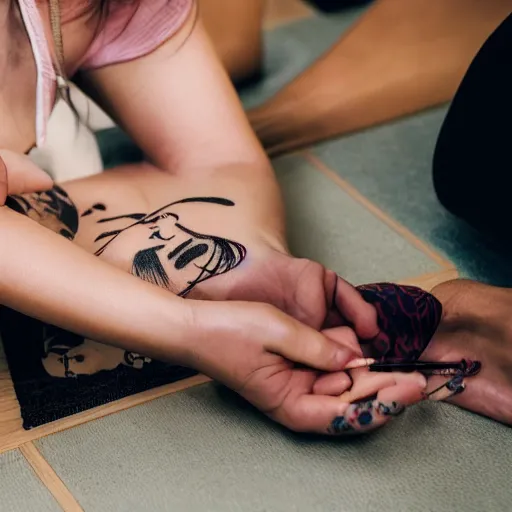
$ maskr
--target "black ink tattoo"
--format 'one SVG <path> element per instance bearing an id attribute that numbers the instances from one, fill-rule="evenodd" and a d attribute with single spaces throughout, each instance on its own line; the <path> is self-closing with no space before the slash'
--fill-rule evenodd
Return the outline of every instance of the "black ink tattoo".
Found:
<path id="1" fill-rule="evenodd" d="M 102 223 L 125 219 L 135 220 L 139 220 L 145 217 L 145 214 L 139 214 L 135 213 L 135 214 L 124 215 L 120 215 L 115 217 L 107 218 L 98 220 L 98 223 Z"/>
<path id="2" fill-rule="evenodd" d="M 106 211 L 106 207 L 104 204 L 100 203 L 96 203 L 90 208 L 83 213 L 82 213 L 81 217 L 85 217 L 90 215 L 94 213 L 96 211 Z"/>
<path id="3" fill-rule="evenodd" d="M 332 422 L 328 430 L 332 434 L 341 434 L 361 432 L 366 431 L 374 425 L 377 416 L 399 416 L 405 409 L 402 405 L 394 401 L 390 403 L 384 403 L 377 400 L 370 400 L 350 405 L 343 416 L 336 417 Z"/>
<path id="4" fill-rule="evenodd" d="M 134 257 L 132 269 L 132 274 L 148 282 L 156 284 L 161 287 L 166 288 L 170 286 L 169 278 L 162 264 L 158 255 L 158 252 L 164 248 L 164 244 L 159 246 L 139 251 Z"/>
<path id="5" fill-rule="evenodd" d="M 47 373 L 53 377 L 62 378 L 76 378 L 82 375 L 91 375 L 104 371 L 113 370 L 121 366 L 128 366 L 140 371 L 145 365 L 152 363 L 152 359 L 137 353 L 103 345 L 86 338 L 74 334 L 53 326 L 45 325 L 43 329 L 43 343 L 41 355 L 41 361 Z"/>
<path id="6" fill-rule="evenodd" d="M 149 214 L 136 213 L 100 219 L 98 223 L 103 224 L 124 219 L 136 221 L 123 228 L 104 232 L 96 238 L 95 242 L 106 241 L 95 253 L 98 257 L 106 252 L 117 241 L 121 241 L 129 231 L 133 236 L 136 229 L 140 234 L 143 248 L 137 247 L 132 264 L 132 273 L 142 279 L 159 286 L 168 288 L 178 295 L 184 297 L 198 284 L 218 275 L 228 272 L 238 266 L 246 256 L 246 248 L 239 243 L 211 235 L 202 234 L 191 230 L 182 224 L 179 216 L 173 209 L 178 205 L 188 203 L 205 203 L 229 207 L 234 206 L 233 202 L 227 199 L 211 197 L 198 197 L 185 199 L 171 203 Z"/>
<path id="7" fill-rule="evenodd" d="M 6 205 L 13 210 L 26 216 L 68 239 L 73 240 L 78 230 L 79 222 L 79 217 L 76 207 L 66 191 L 58 186 L 54 186 L 54 188 L 48 191 L 20 196 L 11 196 L 7 198 Z"/>
<path id="8" fill-rule="evenodd" d="M 134 275 L 146 281 L 168 289 L 180 296 L 185 297 L 200 283 L 234 269 L 245 259 L 246 250 L 243 245 L 220 237 L 198 233 L 184 226 L 174 208 L 183 204 L 201 203 L 227 207 L 234 207 L 234 202 L 228 199 L 213 197 L 192 197 L 173 202 L 149 214 L 137 212 L 97 219 L 96 223 L 101 225 L 124 220 L 128 221 L 128 226 L 103 232 L 94 241 L 103 243 L 94 255 L 100 256 L 112 247 L 116 248 L 115 242 L 124 239 L 124 235 L 129 232 L 130 244 L 137 244 L 131 249 L 124 244 L 119 250 L 126 251 L 133 251 L 131 271 Z M 63 188 L 55 186 L 51 191 L 26 195 L 9 197 L 7 203 L 10 208 L 21 213 L 70 240 L 74 239 L 78 231 L 79 219 L 89 217 L 98 212 L 104 212 L 108 209 L 104 203 L 96 203 L 79 215 L 76 206 Z M 137 233 L 140 237 L 137 242 Z"/>

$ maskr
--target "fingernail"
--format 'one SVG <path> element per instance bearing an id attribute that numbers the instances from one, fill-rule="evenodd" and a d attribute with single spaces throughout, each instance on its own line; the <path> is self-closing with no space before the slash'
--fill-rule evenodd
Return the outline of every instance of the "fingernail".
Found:
<path id="1" fill-rule="evenodd" d="M 436 394 L 440 393 L 445 388 L 452 393 L 449 395 L 441 399 L 445 401 L 445 399 L 461 393 L 465 390 L 464 375 L 460 374 L 453 377 L 449 381 L 435 389 L 425 394 L 424 395 L 424 400 L 433 400 L 437 401 L 439 399 L 433 398 Z"/>
<path id="2" fill-rule="evenodd" d="M 452 394 L 451 394 L 446 398 L 450 398 L 460 394 L 465 391 L 466 387 L 467 386 L 463 383 L 454 390 Z"/>
<path id="3" fill-rule="evenodd" d="M 354 432 L 355 430 L 352 425 L 348 422 L 345 416 L 337 416 L 332 422 L 328 430 L 332 434 L 340 434 Z"/>

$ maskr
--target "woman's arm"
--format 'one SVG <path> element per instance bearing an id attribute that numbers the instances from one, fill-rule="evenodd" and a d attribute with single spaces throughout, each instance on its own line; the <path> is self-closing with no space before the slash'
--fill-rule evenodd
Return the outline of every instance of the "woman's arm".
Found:
<path id="1" fill-rule="evenodd" d="M 0 255 L 0 299 L 3 304 L 39 319 L 121 348 L 194 368 L 229 386 L 276 420 L 292 429 L 334 434 L 331 425 L 350 408 L 337 398 L 312 393 L 319 372 L 295 368 L 291 361 L 326 371 L 340 371 L 352 356 L 353 350 L 345 343 L 352 335 L 346 330 L 325 335 L 307 327 L 269 305 L 238 302 L 209 302 L 178 299 L 168 292 L 112 267 L 75 246 L 69 241 L 5 207 L 0 207 L 0 232 L 2 236 Z M 390 419 L 376 415 L 377 422 L 365 429 L 379 426 Z M 341 381 L 338 392 L 348 390 L 348 384 Z"/>
<path id="2" fill-rule="evenodd" d="M 156 358 L 180 362 L 186 359 L 187 340 L 197 336 L 189 302 L 179 299 L 165 291 L 150 285 L 103 262 L 68 241 L 5 207 L 0 207 L 1 248 L 0 253 L 0 299 L 1 303 L 35 318 L 116 346 L 143 353 Z"/>
<path id="3" fill-rule="evenodd" d="M 214 50 L 200 21 L 194 26 L 194 14 L 181 31 L 151 54 L 129 62 L 106 67 L 90 72 L 83 76 L 82 85 L 130 135 L 148 156 L 158 167 L 176 172 L 185 172 L 189 175 L 195 172 L 215 170 L 231 164 L 250 164 L 252 173 L 273 174 L 269 162 L 251 128 L 235 91 Z"/>

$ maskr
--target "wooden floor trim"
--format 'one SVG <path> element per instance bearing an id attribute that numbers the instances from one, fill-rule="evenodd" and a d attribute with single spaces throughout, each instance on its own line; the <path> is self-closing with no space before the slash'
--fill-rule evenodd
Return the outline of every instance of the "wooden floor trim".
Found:
<path id="1" fill-rule="evenodd" d="M 441 270 L 440 272 L 430 273 L 421 275 L 417 277 L 399 280 L 399 284 L 417 286 L 427 291 L 430 291 L 436 286 L 447 281 L 453 280 L 458 278 L 459 276 L 457 269 L 453 268 L 451 269 Z"/>
<path id="2" fill-rule="evenodd" d="M 32 442 L 22 445 L 19 449 L 37 476 L 53 496 L 65 512 L 83 512 L 82 508 L 78 502 L 53 469 Z"/>
<path id="3" fill-rule="evenodd" d="M 12 421 L 3 428 L 1 420 L 2 413 L 0 409 L 0 454 L 4 452 L 18 448 L 27 443 L 47 436 L 130 408 L 191 387 L 210 382 L 208 377 L 199 375 L 175 383 L 159 387 L 106 404 L 30 430 L 24 430 L 19 415 L 19 405 L 14 395 L 11 406 L 16 408 L 18 420 L 13 428 Z"/>
<path id="4" fill-rule="evenodd" d="M 443 270 L 451 270 L 455 268 L 454 264 L 445 258 L 401 224 L 396 221 L 387 214 L 363 195 L 357 189 L 331 169 L 320 159 L 314 155 L 308 150 L 297 153 L 304 157 L 313 167 L 335 183 L 354 199 L 411 244 L 439 265 Z"/>

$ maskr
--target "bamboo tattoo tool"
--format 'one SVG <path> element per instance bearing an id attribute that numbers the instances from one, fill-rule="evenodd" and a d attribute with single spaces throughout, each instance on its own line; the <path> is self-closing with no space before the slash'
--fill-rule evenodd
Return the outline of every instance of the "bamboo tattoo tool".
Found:
<path id="1" fill-rule="evenodd" d="M 430 362 L 424 361 L 408 362 L 378 361 L 372 358 L 363 358 L 352 360 L 346 367 L 346 369 L 368 368 L 371 372 L 420 372 L 427 375 L 447 375 L 445 376 L 457 375 L 472 376 L 477 374 L 481 367 L 481 363 L 477 361 L 463 360 L 459 362 Z"/>

